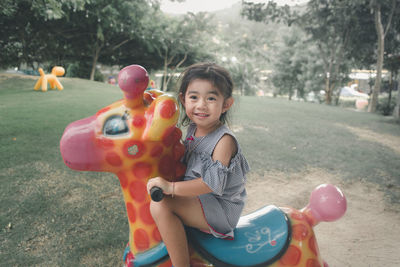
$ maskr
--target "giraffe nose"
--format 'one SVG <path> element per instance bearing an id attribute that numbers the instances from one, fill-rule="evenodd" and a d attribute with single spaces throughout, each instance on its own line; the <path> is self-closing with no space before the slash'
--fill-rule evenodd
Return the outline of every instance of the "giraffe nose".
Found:
<path id="1" fill-rule="evenodd" d="M 76 121 L 68 125 L 64 132 L 60 142 L 60 151 L 65 164 L 72 169 L 83 171 L 99 171 L 101 166 L 101 152 L 95 145 L 95 134 L 96 116 L 92 116 L 90 117 Z"/>

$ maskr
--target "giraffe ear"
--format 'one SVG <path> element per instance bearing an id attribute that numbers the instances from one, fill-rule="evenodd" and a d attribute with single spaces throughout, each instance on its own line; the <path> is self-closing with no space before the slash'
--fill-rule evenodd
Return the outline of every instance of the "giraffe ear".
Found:
<path id="1" fill-rule="evenodd" d="M 169 132 L 171 128 L 174 128 L 177 122 L 179 117 L 179 113 L 178 104 L 175 98 L 171 96 L 166 94 L 162 94 L 155 99 L 151 104 L 146 112 L 146 116 L 147 120 L 146 128 L 143 135 L 143 140 L 156 141 L 161 141 L 165 135 Z"/>

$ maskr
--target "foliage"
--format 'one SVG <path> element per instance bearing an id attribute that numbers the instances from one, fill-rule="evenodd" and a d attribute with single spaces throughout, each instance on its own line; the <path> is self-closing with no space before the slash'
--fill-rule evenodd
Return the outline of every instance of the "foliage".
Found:
<path id="1" fill-rule="evenodd" d="M 196 47 L 187 45 L 178 49 L 180 55 L 184 50 L 190 59 L 188 62 L 204 57 L 205 45 L 197 40 L 203 40 L 199 35 L 197 39 L 191 37 L 193 27 L 187 27 L 184 32 L 180 27 L 184 21 L 177 18 L 167 19 L 159 9 L 159 1 L 133 0 L 128 1 L 122 0 L 111 1 L 101 0 L 92 1 L 88 0 L 60 1 L 51 0 L 37 1 L 17 0 L 4 9 L 0 18 L 0 35 L 8 37 L 0 39 L 0 67 L 19 66 L 24 63 L 35 69 L 40 65 L 45 67 L 55 65 L 66 65 L 78 63 L 92 66 L 89 70 L 85 68 L 84 77 L 94 78 L 97 64 L 116 65 L 123 66 L 135 63 L 143 65 L 148 69 L 157 69 L 163 66 L 163 56 L 155 53 L 156 49 L 163 49 L 161 38 L 153 33 L 162 31 L 160 25 L 175 24 L 172 35 L 168 36 L 169 33 L 163 33 L 163 39 L 166 35 L 171 41 L 175 37 L 182 38 L 181 43 L 186 42 L 198 44 Z M 186 24 L 197 25 L 197 18 L 191 17 L 186 17 Z M 177 35 L 183 32 L 186 34 L 184 38 Z M 176 44 L 172 44 L 174 49 L 178 48 Z M 201 32 L 200 28 L 196 33 Z"/>
<path id="2" fill-rule="evenodd" d="M 382 20 L 385 25 L 391 20 L 392 0 L 387 0 L 379 2 L 372 0 L 353 0 L 337 1 L 311 0 L 303 7 L 291 9 L 287 6 L 281 7 L 272 2 L 264 3 L 255 3 L 244 1 L 242 14 L 250 19 L 266 23 L 270 23 L 277 20 L 285 22 L 288 26 L 297 25 L 306 32 L 309 38 L 308 43 L 313 43 L 319 50 L 320 57 L 323 61 L 323 66 L 326 77 L 325 82 L 326 101 L 329 105 L 334 98 L 334 93 L 338 91 L 338 87 L 342 86 L 350 70 L 349 65 L 351 62 L 353 66 L 366 67 L 370 67 L 377 60 L 370 56 L 375 54 L 376 44 L 376 35 L 372 34 L 375 30 L 374 17 L 371 13 L 378 2 L 381 7 L 382 15 Z M 388 39 L 393 40 L 397 39 L 393 33 L 399 31 L 392 31 L 392 36 Z M 398 24 L 397 20 L 393 20 L 393 24 Z M 336 104 L 338 100 L 338 92 L 336 98 Z M 287 72 L 292 71 L 288 67 Z M 399 46 L 393 45 L 393 48 Z"/>
<path id="3" fill-rule="evenodd" d="M 396 105 L 396 99 L 395 97 L 391 97 L 389 102 L 389 98 L 386 94 L 385 96 L 381 96 L 378 100 L 378 102 L 376 108 L 376 112 L 385 116 L 389 116 L 392 115 Z"/>
<path id="4" fill-rule="evenodd" d="M 323 86 L 323 78 L 324 74 L 321 60 L 316 47 L 309 43 L 301 32 L 298 27 L 292 26 L 283 38 L 284 42 L 282 47 L 278 51 L 275 61 L 274 67 L 273 80 L 274 85 L 279 89 L 278 94 L 282 94 L 289 95 L 289 101 L 294 95 L 305 100 L 307 93 L 312 92 L 317 95 Z"/>
<path id="5" fill-rule="evenodd" d="M 236 88 L 241 95 L 253 95 L 259 90 L 265 90 L 266 85 L 265 81 L 261 79 L 263 75 L 263 71 L 270 69 L 271 65 L 271 61 L 279 39 L 277 36 L 279 26 L 266 30 L 262 23 L 245 20 L 240 15 L 240 5 L 231 7 L 228 11 L 217 12 L 214 17 L 213 24 L 216 25 L 216 34 L 210 39 L 211 43 L 209 46 L 212 52 L 215 56 L 217 62 L 227 68 L 231 74 Z"/>
<path id="6" fill-rule="evenodd" d="M 211 60 L 212 58 L 206 49 L 208 41 L 213 29 L 210 24 L 210 14 L 206 13 L 200 13 L 196 14 L 188 13 L 179 17 L 173 17 L 165 15 L 160 15 L 162 17 L 154 22 L 155 24 L 151 33 L 151 37 L 153 41 L 149 43 L 149 49 L 158 55 L 162 63 L 163 73 L 163 81 L 161 86 L 163 90 L 167 89 L 169 83 L 180 66 L 187 66 L 199 61 Z"/>

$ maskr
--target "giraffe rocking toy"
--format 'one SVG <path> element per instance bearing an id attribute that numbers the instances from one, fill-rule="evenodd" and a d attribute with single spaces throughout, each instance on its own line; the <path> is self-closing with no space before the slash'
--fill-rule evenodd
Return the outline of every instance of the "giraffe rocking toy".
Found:
<path id="1" fill-rule="evenodd" d="M 149 178 L 160 176 L 172 181 L 178 181 L 185 173 L 185 167 L 180 161 L 184 153 L 184 147 L 180 141 L 182 133 L 176 126 L 179 115 L 178 105 L 174 98 L 157 90 L 146 90 L 149 78 L 145 69 L 138 65 L 131 65 L 121 70 L 118 77 L 118 83 L 124 94 L 123 99 L 100 110 L 93 116 L 71 123 L 65 130 L 60 142 L 60 149 L 65 164 L 70 168 L 81 171 L 95 171 L 112 172 L 118 176 L 125 201 L 130 230 L 129 243 L 125 250 L 124 257 L 125 266 L 154 266 L 171 267 L 171 262 L 168 253 L 150 213 L 149 208 L 151 199 L 146 190 L 146 185 Z M 341 217 L 346 212 L 346 199 L 340 190 L 332 185 L 325 184 L 318 187 L 312 192 L 309 204 L 301 210 L 289 208 L 280 208 L 270 205 L 241 218 L 235 232 L 235 240 L 218 239 L 210 235 L 191 228 L 187 228 L 191 257 L 191 266 L 265 266 L 282 267 L 287 266 L 310 267 L 327 266 L 321 258 L 312 227 L 322 221 L 332 221 Z"/>

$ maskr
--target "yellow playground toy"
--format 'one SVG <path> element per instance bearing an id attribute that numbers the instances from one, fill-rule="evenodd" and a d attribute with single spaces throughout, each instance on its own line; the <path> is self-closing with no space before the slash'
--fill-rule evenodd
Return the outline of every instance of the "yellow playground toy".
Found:
<path id="1" fill-rule="evenodd" d="M 63 86 L 62 85 L 59 81 L 57 77 L 58 76 L 63 76 L 65 72 L 64 68 L 59 66 L 55 66 L 52 70 L 51 74 L 44 74 L 43 68 L 39 68 L 40 77 L 38 81 L 37 81 L 35 85 L 34 90 L 39 90 L 40 87 L 43 92 L 47 91 L 47 84 L 49 83 L 51 89 L 55 89 L 56 86 L 59 90 L 63 90 Z"/>

